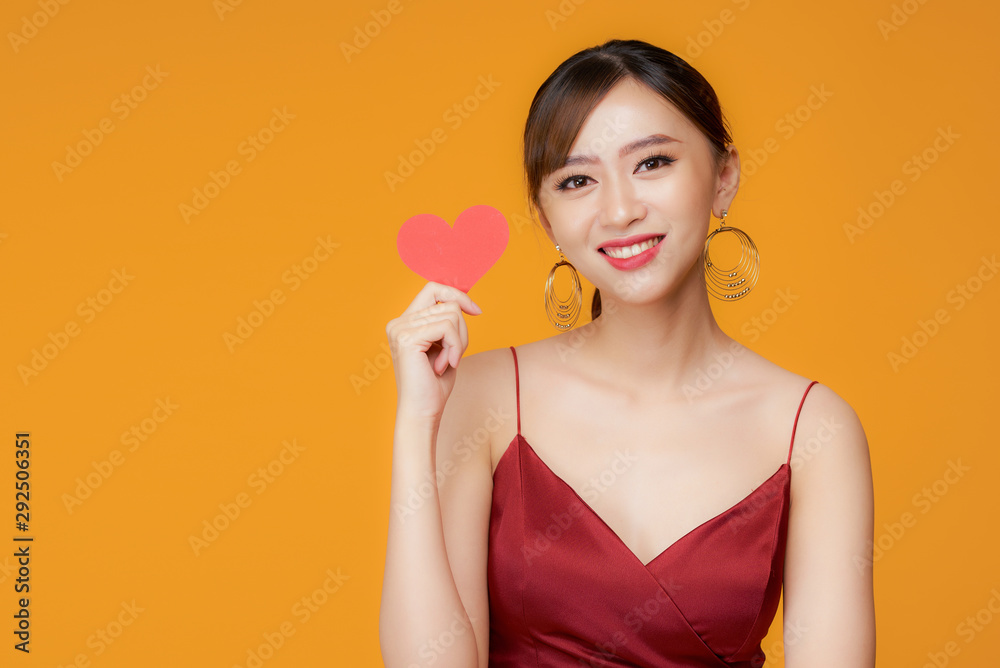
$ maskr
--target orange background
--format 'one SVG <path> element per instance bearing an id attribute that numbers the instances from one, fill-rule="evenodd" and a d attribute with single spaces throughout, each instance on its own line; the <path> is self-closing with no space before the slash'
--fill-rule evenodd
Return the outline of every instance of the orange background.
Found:
<path id="1" fill-rule="evenodd" d="M 389 497 L 394 381 L 383 346 L 385 323 L 403 310 L 423 284 L 395 255 L 395 233 L 408 216 L 433 212 L 450 221 L 471 204 L 491 204 L 507 214 L 512 240 L 500 262 L 470 292 L 486 313 L 469 321 L 471 353 L 551 336 L 542 308 L 541 287 L 557 253 L 527 218 L 519 159 L 520 132 L 534 91 L 564 57 L 612 37 L 644 39 L 685 56 L 715 85 L 747 170 L 728 221 L 750 233 L 762 254 L 762 280 L 745 301 L 716 306 L 722 328 L 763 356 L 834 388 L 857 409 L 870 439 L 876 494 L 876 536 L 884 550 L 875 565 L 879 666 L 922 666 L 953 641 L 961 651 L 948 665 L 983 666 L 1000 655 L 1000 619 L 968 637 L 958 625 L 998 598 L 996 512 L 996 333 L 1000 282 L 975 275 L 1000 246 L 992 212 L 997 150 L 997 6 L 978 2 L 683 2 L 408 2 L 336 3 L 182 0 L 166 4 L 9 0 L 0 14 L 5 40 L 2 71 L 5 214 L 0 221 L 0 272 L 4 283 L 0 432 L 31 432 L 31 654 L 12 650 L 13 557 L 0 557 L 0 665 L 123 666 L 242 666 L 268 633 L 293 630 L 264 666 L 380 666 L 377 624 Z M 14 452 L 0 456 L 0 555 L 12 554 Z M 439 127 L 446 138 L 393 190 L 384 176 Z M 499 84 L 457 127 L 444 113 L 474 93 L 480 76 Z M 196 553 L 189 540 L 224 511 L 240 515 Z M 341 47 L 377 18 L 392 18 L 349 59 Z M 969 468 L 955 483 L 939 483 L 933 504 L 918 498 L 953 462 Z M 782 666 L 780 613 L 764 645 L 770 666 Z M 226 339 L 257 306 L 269 312 L 241 343 Z M 186 222 L 180 205 L 192 205 L 213 175 L 223 186 Z M 906 337 L 920 344 L 906 363 L 891 363 Z M 781 289 L 798 297 L 783 314 L 770 310 Z M 67 160 L 68 145 L 86 153 L 69 172 L 52 166 Z M 146 437 L 132 451 L 121 436 L 134 426 Z M 86 477 L 99 485 L 67 507 Z M 876 215 L 852 233 L 860 208 Z M 264 485 L 257 469 L 281 470 Z M 979 291 L 959 302 L 958 284 Z M 916 522 L 892 529 L 908 511 Z M 304 620 L 303 596 L 316 601 Z M 97 631 L 118 635 L 105 645 Z"/>

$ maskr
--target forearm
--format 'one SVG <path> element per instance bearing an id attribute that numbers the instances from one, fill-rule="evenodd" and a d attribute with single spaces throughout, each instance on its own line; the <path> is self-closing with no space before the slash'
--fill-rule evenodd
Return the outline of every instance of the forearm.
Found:
<path id="1" fill-rule="evenodd" d="M 448 630 L 459 624 L 468 630 L 470 623 L 461 599 L 448 561 L 440 505 L 435 477 L 435 442 L 438 425 L 397 415 L 394 435 L 387 549 L 380 613 L 380 643 L 386 668 L 408 668 L 414 664 L 421 665 L 434 658 L 435 666 L 470 668 L 479 664 L 474 633 L 456 633 Z M 448 636 L 449 645 L 446 652 L 440 653 L 433 643 L 444 634 Z M 420 498 L 420 504 L 412 503 L 413 498 Z"/>

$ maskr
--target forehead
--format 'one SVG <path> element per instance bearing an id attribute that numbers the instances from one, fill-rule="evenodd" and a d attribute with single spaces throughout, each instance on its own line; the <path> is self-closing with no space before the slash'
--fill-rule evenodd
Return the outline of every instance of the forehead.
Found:
<path id="1" fill-rule="evenodd" d="M 631 79 L 624 79 L 613 87 L 595 107 L 585 121 L 570 150 L 570 154 L 585 153 L 601 153 L 603 147 L 616 148 L 636 139 L 654 134 L 664 134 L 682 141 L 691 141 L 700 134 L 696 126 L 670 102 L 646 86 Z"/>

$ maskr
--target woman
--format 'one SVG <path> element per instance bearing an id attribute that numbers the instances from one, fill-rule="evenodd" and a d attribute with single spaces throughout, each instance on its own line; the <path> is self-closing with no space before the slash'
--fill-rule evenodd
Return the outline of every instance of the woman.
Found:
<path id="1" fill-rule="evenodd" d="M 398 390 L 393 456 L 390 523 L 380 619 L 381 644 L 385 666 L 761 666 L 765 657 L 760 644 L 775 614 L 783 583 L 784 653 L 787 667 L 873 667 L 875 646 L 871 556 L 873 497 L 867 441 L 854 410 L 834 392 L 744 349 L 720 329 L 712 314 L 707 291 L 739 299 L 754 285 L 755 265 L 723 273 L 720 286 L 705 279 L 719 273 L 705 252 L 711 214 L 725 221 L 737 192 L 740 164 L 712 87 L 682 59 L 643 42 L 615 40 L 572 56 L 537 91 L 526 123 L 524 152 L 529 194 L 544 232 L 571 264 L 598 288 L 590 324 L 533 343 L 461 357 L 468 344 L 464 315 L 482 311 L 464 292 L 429 282 L 402 315 L 388 324 Z M 554 298 L 550 315 L 563 328 L 566 312 Z M 743 249 L 751 260 L 755 252 L 747 237 Z"/>

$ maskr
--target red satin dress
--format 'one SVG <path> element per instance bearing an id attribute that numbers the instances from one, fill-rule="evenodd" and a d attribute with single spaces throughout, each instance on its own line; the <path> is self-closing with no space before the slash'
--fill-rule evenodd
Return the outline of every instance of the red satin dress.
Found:
<path id="1" fill-rule="evenodd" d="M 492 668 L 550 668 L 623 666 L 653 668 L 761 667 L 766 657 L 760 646 L 776 613 L 782 586 L 790 489 L 790 457 L 774 474 L 731 508 L 697 526 L 645 565 L 565 481 L 550 470 L 520 434 L 520 402 L 516 352 L 513 347 L 517 401 L 517 433 L 495 468 L 489 533 L 488 576 L 490 619 L 489 664 Z M 792 428 L 792 444 L 799 413 L 814 380 L 805 390 Z"/>

